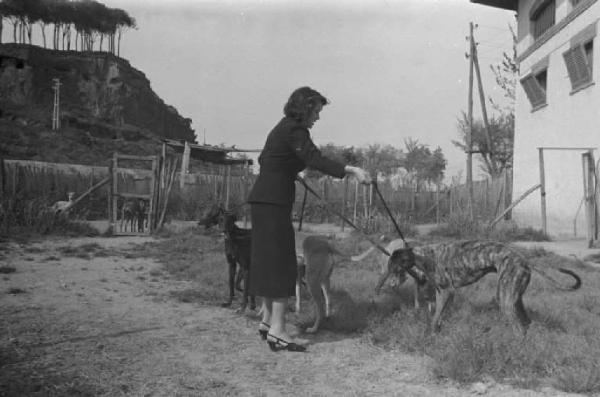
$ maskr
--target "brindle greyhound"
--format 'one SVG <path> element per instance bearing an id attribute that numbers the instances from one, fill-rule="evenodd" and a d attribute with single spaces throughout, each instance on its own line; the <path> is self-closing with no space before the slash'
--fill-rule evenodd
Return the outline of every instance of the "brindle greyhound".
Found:
<path id="1" fill-rule="evenodd" d="M 399 249 L 393 252 L 390 258 L 390 268 L 398 267 L 402 269 L 418 268 L 436 288 L 436 310 L 431 323 L 435 332 L 440 329 L 442 313 L 450 301 L 456 289 L 475 283 L 488 273 L 497 272 L 499 276 L 496 295 L 501 310 L 511 323 L 515 331 L 525 335 L 530 321 L 523 304 L 522 297 L 530 281 L 531 272 L 534 271 L 543 277 L 557 288 L 563 290 L 575 290 L 581 287 L 581 278 L 571 270 L 559 268 L 557 270 L 574 278 L 576 283 L 570 286 L 563 286 L 544 272 L 530 264 L 525 257 L 514 248 L 500 242 L 475 240 L 437 244 L 432 246 Z"/>
<path id="2" fill-rule="evenodd" d="M 392 264 L 389 259 L 389 256 L 380 252 L 378 259 L 381 267 L 380 272 L 381 276 L 376 287 L 376 293 L 379 293 L 385 282 L 392 275 L 392 285 L 398 287 L 405 283 L 408 279 L 408 275 L 406 270 Z M 434 292 L 431 287 L 431 284 L 427 283 L 425 274 L 417 268 L 413 268 L 415 272 L 420 278 L 413 278 L 413 300 L 415 309 L 420 309 L 420 304 L 419 297 L 424 290 L 428 304 L 428 308 L 431 312 L 432 301 L 434 296 Z M 392 253 L 399 249 L 407 248 L 407 242 L 402 239 L 395 239 L 390 241 L 385 248 L 387 252 Z M 374 250 L 375 247 L 372 247 L 368 250 Z"/>

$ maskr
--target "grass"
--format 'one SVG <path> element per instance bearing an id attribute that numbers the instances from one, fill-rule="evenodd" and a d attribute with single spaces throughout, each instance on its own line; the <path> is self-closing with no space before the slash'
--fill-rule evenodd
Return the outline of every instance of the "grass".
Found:
<path id="1" fill-rule="evenodd" d="M 487 223 L 479 220 L 472 220 L 467 212 L 455 212 L 449 216 L 443 224 L 430 231 L 429 235 L 435 237 L 458 239 L 470 239 L 487 238 L 506 242 L 517 241 L 550 241 L 550 237 L 539 230 L 530 227 L 521 228 L 513 222 L 503 222 L 496 224 L 493 228 L 489 228 Z"/>
<path id="2" fill-rule="evenodd" d="M 425 334 L 423 325 L 415 322 L 414 315 L 399 311 L 374 327 L 374 334 L 384 334 L 392 329 L 384 345 L 410 351 L 412 349 L 433 358 L 435 374 L 442 378 L 449 378 L 461 382 L 473 382 L 490 376 L 499 381 L 508 381 L 518 386 L 533 388 L 545 382 L 564 391 L 584 393 L 600 391 L 600 339 L 595 336 L 600 323 L 599 311 L 594 304 L 600 303 L 600 295 L 597 291 L 600 286 L 596 271 L 581 267 L 575 262 L 541 250 L 528 252 L 531 261 L 534 265 L 548 270 L 558 266 L 565 266 L 576 270 L 582 277 L 584 284 L 581 290 L 573 292 L 561 292 L 551 287 L 541 278 L 534 275 L 524 298 L 525 305 L 533 322 L 524 341 L 514 333 L 493 302 L 496 285 L 496 277 L 492 275 L 473 285 L 460 290 L 443 322 L 442 329 L 438 335 Z M 422 339 L 415 339 L 413 335 L 424 335 Z"/>
<path id="3" fill-rule="evenodd" d="M 341 334 L 359 335 L 382 347 L 430 357 L 436 377 L 467 383 L 493 378 L 497 381 L 527 388 L 551 385 L 563 391 L 583 393 L 600 393 L 600 339 L 596 336 L 600 325 L 600 279 L 597 272 L 572 259 L 561 257 L 540 248 L 523 251 L 535 266 L 545 269 L 562 282 L 569 284 L 571 279 L 551 270 L 559 266 L 573 269 L 582 277 L 583 286 L 579 291 L 561 292 L 552 287 L 542 278 L 534 274 L 524 297 L 525 306 L 533 322 L 524 341 L 517 336 L 497 308 L 494 299 L 497 276 L 492 274 L 471 286 L 460 289 L 444 317 L 441 331 L 434 335 L 427 329 L 430 315 L 425 308 L 418 310 L 413 309 L 412 285 L 406 284 L 397 288 L 386 286 L 380 295 L 373 295 L 380 265 L 377 254 L 372 254 L 359 264 L 339 262 L 332 275 L 332 316 L 322 324 L 322 329 Z M 227 267 L 221 238 L 204 234 L 199 228 L 166 235 L 161 241 L 139 247 L 134 255 L 155 257 L 164 264 L 164 269 L 176 278 L 191 280 L 197 285 L 189 289 L 172 292 L 172 296 L 183 302 L 218 306 L 227 299 Z M 301 314 L 289 313 L 290 320 L 302 327 L 310 326 L 314 320 L 312 304 L 304 291 Z M 370 246 L 360 235 L 352 234 L 347 238 L 335 242 L 338 247 L 353 254 L 361 252 Z M 241 295 L 238 291 L 233 305 L 239 304 Z"/>
<path id="4" fill-rule="evenodd" d="M 90 259 L 93 257 L 103 257 L 121 255 L 118 251 L 113 250 L 104 248 L 100 244 L 96 243 L 86 243 L 78 246 L 64 246 L 58 247 L 58 251 L 64 256 L 71 257 L 75 257 L 83 259 Z M 56 259 L 56 257 L 49 257 L 45 260 L 51 260 Z"/>
<path id="5" fill-rule="evenodd" d="M 66 216 L 55 215 L 53 212 L 48 210 L 47 198 L 41 197 L 30 198 L 20 197 L 12 198 L 4 197 L 0 199 L 0 238 L 17 236 L 30 239 L 37 236 L 44 235 L 57 235 L 69 237 L 94 236 L 98 236 L 99 232 L 88 223 L 74 220 Z"/>
<path id="6" fill-rule="evenodd" d="M 2 265 L 4 266 L 0 266 L 0 274 L 7 274 L 16 272 L 16 268 L 12 266 L 8 265 Z"/>
<path id="7" fill-rule="evenodd" d="M 199 229 L 194 228 L 178 233 L 164 233 L 163 236 L 167 236 L 158 242 L 142 244 L 129 253 L 131 257 L 148 256 L 154 257 L 163 263 L 166 271 L 179 279 L 192 280 L 197 281 L 200 285 L 196 290 L 174 292 L 173 295 L 180 301 L 215 305 L 226 301 L 227 282 L 226 278 L 227 266 L 223 249 L 223 243 L 221 239 L 204 235 Z"/>

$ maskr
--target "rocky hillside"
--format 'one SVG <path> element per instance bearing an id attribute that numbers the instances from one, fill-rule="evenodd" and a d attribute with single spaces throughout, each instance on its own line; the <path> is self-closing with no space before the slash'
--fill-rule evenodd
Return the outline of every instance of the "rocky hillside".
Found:
<path id="1" fill-rule="evenodd" d="M 113 151 L 135 154 L 155 154 L 156 147 L 162 138 L 183 139 L 193 142 L 195 138 L 190 119 L 182 117 L 174 107 L 168 105 L 154 93 L 146 76 L 126 61 L 111 54 L 96 52 L 54 51 L 35 46 L 18 44 L 0 44 L 0 157 L 86 163 L 92 163 L 112 156 Z M 60 79 L 61 132 L 51 131 L 54 93 L 52 86 L 55 78 Z"/>

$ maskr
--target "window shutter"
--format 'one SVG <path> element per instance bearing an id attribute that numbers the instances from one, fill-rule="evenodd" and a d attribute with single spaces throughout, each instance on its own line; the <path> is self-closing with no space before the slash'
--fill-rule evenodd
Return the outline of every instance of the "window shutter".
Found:
<path id="1" fill-rule="evenodd" d="M 534 108 L 538 106 L 542 105 L 546 103 L 546 95 L 545 91 L 539 84 L 532 73 L 521 80 L 521 83 L 531 104 Z"/>
<path id="2" fill-rule="evenodd" d="M 566 51 L 563 55 L 571 83 L 573 89 L 574 89 L 590 81 L 591 81 L 591 72 L 584 49 L 582 44 L 579 44 Z"/>
<path id="3" fill-rule="evenodd" d="M 572 49 L 567 50 L 563 55 L 568 73 L 571 83 L 572 87 L 575 87 L 580 78 L 579 71 L 575 62 L 573 53 L 575 48 L 570 48 Z"/>

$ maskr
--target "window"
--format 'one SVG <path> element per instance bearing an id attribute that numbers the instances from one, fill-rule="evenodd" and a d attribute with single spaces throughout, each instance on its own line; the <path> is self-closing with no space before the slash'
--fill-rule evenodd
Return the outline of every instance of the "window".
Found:
<path id="1" fill-rule="evenodd" d="M 563 53 L 563 56 L 571 85 L 573 91 L 586 86 L 593 82 L 593 61 L 594 39 L 596 32 L 596 25 L 592 24 L 572 38 L 571 44 L 569 49 Z"/>
<path id="2" fill-rule="evenodd" d="M 530 12 L 530 19 L 532 27 L 532 31 L 534 39 L 538 38 L 551 27 L 555 24 L 555 0 L 537 0 L 533 5 Z"/>
<path id="3" fill-rule="evenodd" d="M 547 76 L 547 69 L 543 69 L 535 73 L 531 73 L 523 78 L 520 82 L 523 87 L 532 106 L 532 110 L 536 110 L 546 104 Z"/>

